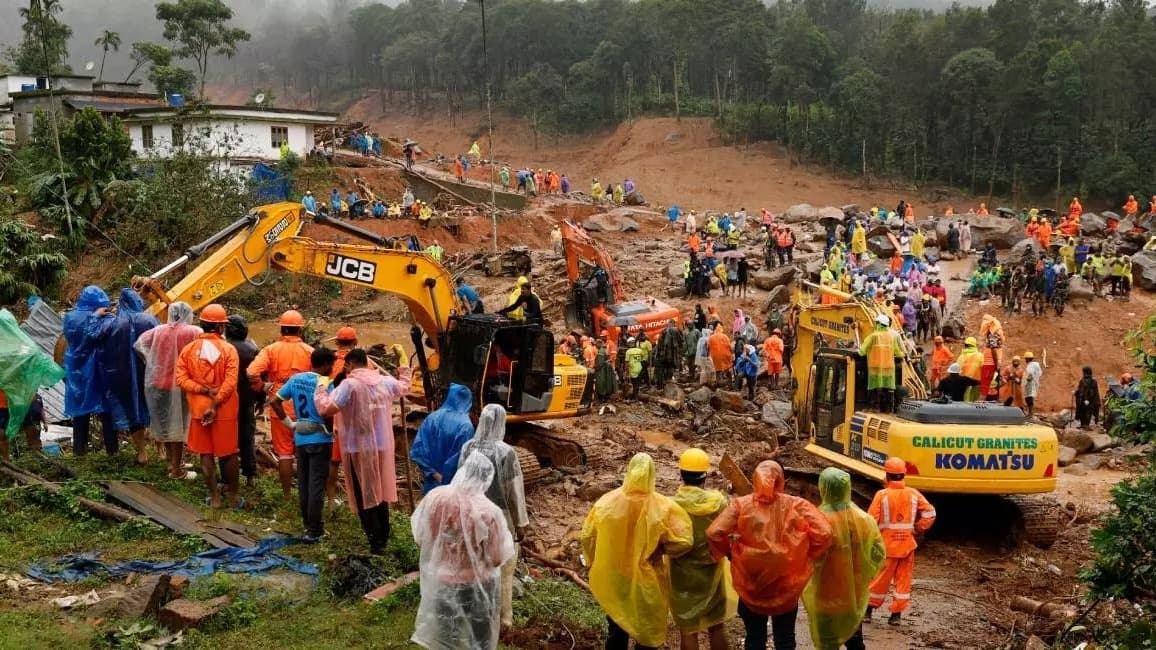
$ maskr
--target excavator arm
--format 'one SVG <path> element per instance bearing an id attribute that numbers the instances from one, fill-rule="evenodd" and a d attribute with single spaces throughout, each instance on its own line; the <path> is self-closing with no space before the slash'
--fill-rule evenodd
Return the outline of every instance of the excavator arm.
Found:
<path id="1" fill-rule="evenodd" d="M 599 266 L 607 274 L 614 298 L 613 303 L 626 302 L 626 297 L 621 278 L 615 268 L 613 260 L 607 251 L 582 228 L 567 220 L 562 223 L 563 246 L 568 279 L 573 284 L 581 280 L 581 261 Z"/>

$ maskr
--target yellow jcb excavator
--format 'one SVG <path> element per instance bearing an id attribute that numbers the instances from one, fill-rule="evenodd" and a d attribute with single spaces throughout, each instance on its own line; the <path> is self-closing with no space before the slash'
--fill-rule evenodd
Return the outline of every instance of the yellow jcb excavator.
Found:
<path id="1" fill-rule="evenodd" d="M 793 403 L 798 433 L 808 439 L 807 451 L 824 460 L 880 484 L 886 478 L 882 466 L 889 456 L 898 456 L 906 461 L 908 485 L 935 495 L 1003 495 L 1003 502 L 1013 509 L 1027 541 L 1046 548 L 1056 540 L 1059 523 L 1055 500 L 1024 495 L 1053 492 L 1058 468 L 1058 444 L 1055 432 L 1049 427 L 1027 422 L 1021 409 L 990 403 L 959 403 L 928 399 L 930 392 L 913 342 L 905 341 L 905 355 L 897 367 L 897 386 L 902 386 L 903 398 L 893 414 L 867 411 L 867 364 L 858 351 L 863 340 L 873 331 L 876 317 L 883 314 L 893 318 L 890 307 L 823 286 L 803 282 L 796 290 L 793 303 L 797 345 L 791 358 L 795 387 Z M 823 304 L 820 297 L 827 296 L 829 304 Z"/>
<path id="2" fill-rule="evenodd" d="M 387 238 L 347 223 L 307 212 L 301 203 L 278 203 L 257 208 L 148 278 L 134 278 L 134 286 L 151 302 L 150 311 L 159 315 L 170 302 L 187 301 L 196 311 L 246 283 L 259 284 L 267 271 L 276 270 L 309 275 L 382 291 L 401 298 L 416 322 L 411 331 L 421 381 L 415 396 L 430 409 L 440 402 L 452 382 L 471 387 L 478 408 L 487 403 L 500 403 L 508 410 L 510 422 L 567 418 L 589 413 L 593 389 L 592 372 L 566 355 L 556 355 L 553 334 L 539 325 L 513 321 L 499 315 L 459 313 L 455 284 L 448 271 L 425 253 L 415 251 L 416 240 Z M 582 444 L 537 426 L 511 431 L 510 441 L 529 449 L 544 464 L 559 466 L 582 466 L 588 461 Z M 328 244 L 298 235 L 307 219 L 370 242 L 375 245 Z M 208 256 L 168 290 L 160 282 L 165 275 L 208 252 Z"/>

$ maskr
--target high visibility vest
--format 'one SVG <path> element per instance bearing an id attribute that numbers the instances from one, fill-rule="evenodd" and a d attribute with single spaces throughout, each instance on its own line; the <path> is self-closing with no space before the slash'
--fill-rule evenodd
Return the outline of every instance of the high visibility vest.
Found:
<path id="1" fill-rule="evenodd" d="M 914 550 L 916 546 L 914 538 L 915 526 L 915 518 L 918 512 L 918 496 L 914 491 L 905 488 L 901 490 L 887 490 L 882 497 L 882 513 L 879 529 L 883 537 L 885 547 L 889 556 L 902 556 Z M 892 507 L 893 500 L 896 505 Z M 933 511 L 930 515 L 935 516 Z"/>
<path id="2" fill-rule="evenodd" d="M 784 248 L 791 246 L 791 240 L 789 235 L 785 230 L 778 235 L 777 240 L 778 246 Z"/>
<path id="3" fill-rule="evenodd" d="M 965 348 L 958 360 L 961 367 L 961 375 L 978 381 L 981 377 L 982 373 L 982 367 L 984 363 L 984 355 L 974 348 Z"/>

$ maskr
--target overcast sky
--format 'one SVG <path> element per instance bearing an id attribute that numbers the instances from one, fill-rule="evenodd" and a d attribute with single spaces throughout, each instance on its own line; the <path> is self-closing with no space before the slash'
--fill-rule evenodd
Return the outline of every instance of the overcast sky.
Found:
<path id="1" fill-rule="evenodd" d="M 131 42 L 145 40 L 161 41 L 161 26 L 155 19 L 156 0 L 61 0 L 63 20 L 73 28 L 74 34 L 70 42 L 70 61 L 77 73 L 82 73 L 86 61 L 92 61 L 99 66 L 101 53 L 92 43 L 105 28 L 120 33 L 123 43 L 119 54 L 110 53 L 105 69 L 107 78 L 116 79 L 118 74 L 123 78 L 130 66 L 128 55 Z M 275 12 L 280 17 L 290 12 L 305 14 L 328 14 L 333 5 L 356 6 L 369 3 L 375 0 L 225 0 L 234 9 L 237 24 L 251 31 L 259 31 L 265 16 Z M 28 0 L 0 0 L 0 45 L 14 45 L 21 37 L 18 9 L 27 6 Z M 869 4 L 897 8 L 918 6 L 942 9 L 950 5 L 952 0 L 868 0 Z M 961 0 L 961 4 L 982 5 L 990 4 L 991 0 Z M 384 0 L 385 4 L 396 4 L 398 0 Z"/>

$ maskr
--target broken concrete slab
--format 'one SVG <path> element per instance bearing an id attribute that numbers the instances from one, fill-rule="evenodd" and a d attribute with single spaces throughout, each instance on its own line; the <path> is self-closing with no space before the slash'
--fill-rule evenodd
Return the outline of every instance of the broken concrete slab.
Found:
<path id="1" fill-rule="evenodd" d="M 209 622 L 226 606 L 231 602 L 230 596 L 225 595 L 206 601 L 195 601 L 187 599 L 180 599 L 171 601 L 161 608 L 158 614 L 158 620 L 163 626 L 172 631 L 200 628 Z"/>
<path id="2" fill-rule="evenodd" d="M 164 574 L 156 575 L 141 575 L 131 590 L 121 599 L 117 609 L 124 617 L 132 619 L 155 615 L 168 599 L 171 576 Z"/>

